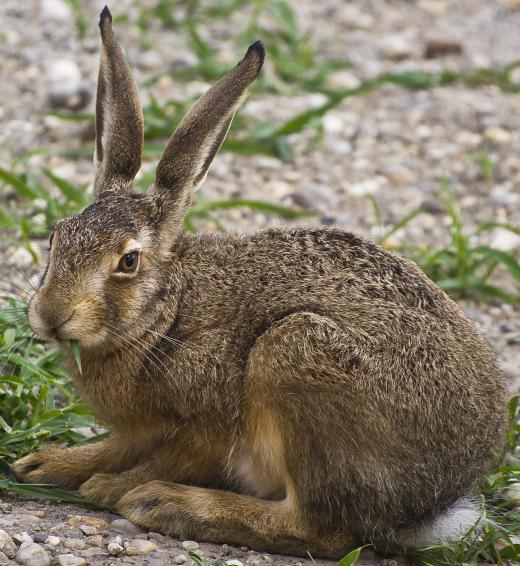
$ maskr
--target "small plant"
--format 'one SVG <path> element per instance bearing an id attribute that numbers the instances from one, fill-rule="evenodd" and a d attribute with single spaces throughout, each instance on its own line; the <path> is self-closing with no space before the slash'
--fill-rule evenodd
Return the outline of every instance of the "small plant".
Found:
<path id="1" fill-rule="evenodd" d="M 488 245 L 473 244 L 486 233 L 497 228 L 504 229 L 520 235 L 520 229 L 506 223 L 484 222 L 474 232 L 468 233 L 464 226 L 464 219 L 458 207 L 451 188 L 447 180 L 441 184 L 443 205 L 450 221 L 449 240 L 446 246 L 432 249 L 421 246 L 413 246 L 405 244 L 398 245 L 397 249 L 412 258 L 422 268 L 424 272 L 444 290 L 455 297 L 467 298 L 479 301 L 486 300 L 499 300 L 509 302 L 520 302 L 520 263 L 512 254 Z M 420 206 L 388 228 L 378 239 L 378 243 L 388 247 L 390 237 L 403 228 L 417 216 L 426 211 Z M 506 290 L 490 281 L 498 268 L 502 268 L 509 276 L 511 290 Z M 376 203 L 372 200 L 377 224 L 382 225 L 380 213 Z"/>

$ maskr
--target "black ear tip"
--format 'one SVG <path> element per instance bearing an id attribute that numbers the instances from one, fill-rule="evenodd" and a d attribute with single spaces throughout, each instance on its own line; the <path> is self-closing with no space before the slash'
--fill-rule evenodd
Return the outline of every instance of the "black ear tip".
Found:
<path id="1" fill-rule="evenodd" d="M 246 54 L 246 57 L 252 53 L 256 53 L 255 54 L 259 60 L 259 71 L 262 66 L 265 58 L 265 48 L 261 40 L 257 40 L 249 46 L 248 50 Z"/>
<path id="2" fill-rule="evenodd" d="M 101 12 L 99 22 L 99 26 L 101 29 L 103 25 L 106 20 L 108 20 L 110 24 L 112 21 L 112 16 L 108 6 L 105 5 L 105 6 Z"/>

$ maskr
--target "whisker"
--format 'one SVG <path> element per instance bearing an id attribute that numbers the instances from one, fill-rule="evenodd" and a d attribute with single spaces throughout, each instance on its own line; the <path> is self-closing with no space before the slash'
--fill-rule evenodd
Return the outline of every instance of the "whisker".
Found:
<path id="1" fill-rule="evenodd" d="M 124 349 L 132 355 L 130 347 L 134 349 L 138 354 L 143 355 L 146 360 L 147 360 L 160 372 L 161 370 L 153 360 L 149 358 L 146 349 L 139 349 L 138 344 L 135 343 L 130 339 L 123 335 L 121 335 L 120 331 L 116 332 L 111 329 L 112 328 L 107 328 L 107 330 L 119 338 L 123 339 L 129 346 L 125 346 L 125 344 L 120 344 Z M 155 388 L 155 381 L 152 376 L 149 369 L 144 365 L 141 366 L 145 371 L 149 377 Z M 169 372 L 168 368 L 163 364 L 168 375 Z M 159 362 L 163 362 L 157 358 Z M 157 387 L 158 394 L 160 392 Z"/>
<path id="2" fill-rule="evenodd" d="M 0 254 L 0 257 L 12 268 L 20 275 L 24 278 L 27 283 L 32 287 L 35 292 L 37 289 L 36 287 L 25 273 L 23 272 L 22 267 L 17 260 L 17 266 L 13 265 L 9 259 L 3 254 Z"/>
<path id="3" fill-rule="evenodd" d="M 161 351 L 154 346 L 150 347 L 152 348 L 146 349 L 142 344 L 137 344 L 144 349 L 139 351 L 145 355 L 145 357 L 147 352 L 151 354 L 163 367 L 167 374 L 171 376 L 171 371 L 165 364 L 153 351 L 155 348 L 158 352 Z M 174 366 L 175 362 L 172 357 L 171 357 L 164 352 L 160 353 Z M 136 342 L 138 339 L 129 335 L 128 336 L 132 341 Z M 121 330 L 115 327 L 111 327 L 119 332 Z M 150 362 L 154 363 L 153 361 L 148 358 Z M 154 364 L 157 369 L 159 368 Z"/>
<path id="4" fill-rule="evenodd" d="M 3 278 L 0 278 L 0 281 L 4 282 L 7 285 L 16 289 L 21 292 L 26 294 L 29 298 L 31 295 L 31 293 L 8 280 Z"/>
<path id="5" fill-rule="evenodd" d="M 146 332 L 148 332 L 161 338 L 171 343 L 182 347 L 191 348 L 197 351 L 202 352 L 203 350 L 199 347 L 192 343 L 186 342 L 180 340 L 160 333 L 140 326 L 134 323 L 134 326 Z"/>

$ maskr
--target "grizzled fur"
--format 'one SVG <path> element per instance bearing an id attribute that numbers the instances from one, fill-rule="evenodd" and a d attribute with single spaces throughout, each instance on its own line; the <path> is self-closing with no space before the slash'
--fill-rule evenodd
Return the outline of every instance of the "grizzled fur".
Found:
<path id="1" fill-rule="evenodd" d="M 48 269 L 30 305 L 30 323 L 44 337 L 60 341 L 79 392 L 112 434 L 100 442 L 64 449 L 48 449 L 22 458 L 12 466 L 20 480 L 78 489 L 89 500 L 109 506 L 143 527 L 181 537 L 232 543 L 278 552 L 339 556 L 361 540 L 398 540 L 472 492 L 501 449 L 506 418 L 503 383 L 493 353 L 457 305 L 409 261 L 352 234 L 335 229 L 272 229 L 249 235 L 184 234 L 180 228 L 182 216 L 224 138 L 238 104 L 263 63 L 263 48 L 254 43 L 243 61 L 198 101 L 173 135 L 161 161 L 155 187 L 146 196 L 131 192 L 131 182 L 140 161 L 142 115 L 129 69 L 114 38 L 107 9 L 102 13 L 103 49 L 98 96 L 98 174 L 95 182 L 97 200 L 79 216 L 65 219 L 55 227 Z M 140 268 L 131 275 L 116 273 L 120 257 L 135 248 L 140 250 Z M 83 373 L 79 374 L 68 344 L 75 338 L 81 347 Z"/>

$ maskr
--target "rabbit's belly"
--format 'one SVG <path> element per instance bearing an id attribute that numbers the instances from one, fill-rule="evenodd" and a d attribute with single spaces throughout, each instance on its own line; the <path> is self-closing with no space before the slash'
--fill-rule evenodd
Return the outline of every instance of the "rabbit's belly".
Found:
<path id="1" fill-rule="evenodd" d="M 287 484 L 287 474 L 282 437 L 273 420 L 267 412 L 256 422 L 255 433 L 244 440 L 238 455 L 231 463 L 233 474 L 246 492 L 259 497 L 271 499 L 279 499 L 285 496 Z"/>

